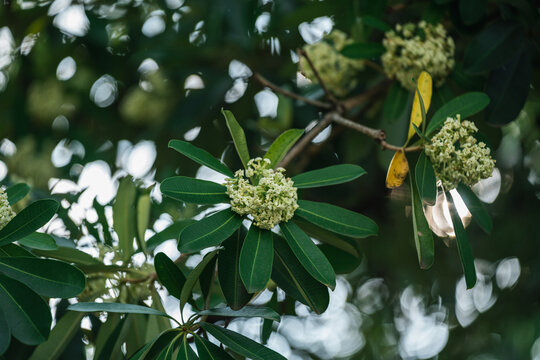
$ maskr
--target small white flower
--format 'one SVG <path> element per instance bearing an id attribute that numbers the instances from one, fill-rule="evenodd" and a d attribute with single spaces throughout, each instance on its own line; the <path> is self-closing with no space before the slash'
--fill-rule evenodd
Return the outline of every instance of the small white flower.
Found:
<path id="1" fill-rule="evenodd" d="M 231 206 L 232 210 L 240 215 L 251 215 L 253 218 L 253 224 L 263 229 L 271 229 L 280 223 L 289 221 L 298 207 L 297 202 L 297 190 L 293 185 L 293 181 L 284 175 L 284 168 L 279 168 L 274 170 L 269 167 L 271 163 L 269 159 L 256 158 L 249 160 L 246 171 L 240 170 L 235 173 L 235 177 L 226 179 L 227 193 L 231 200 Z M 245 177 L 252 178 L 257 185 L 254 185 Z"/>
<path id="2" fill-rule="evenodd" d="M 12 210 L 11 205 L 10 205 L 6 194 L 3 188 L 0 188 L 0 229 L 4 228 L 15 216 L 16 215 L 14 211 Z"/>

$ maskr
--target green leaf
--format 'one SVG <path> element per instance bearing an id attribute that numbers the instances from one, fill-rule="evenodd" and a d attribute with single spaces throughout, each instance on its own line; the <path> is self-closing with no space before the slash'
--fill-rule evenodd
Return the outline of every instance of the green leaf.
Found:
<path id="1" fill-rule="evenodd" d="M 233 358 L 224 351 L 224 350 L 205 339 L 196 334 L 194 337 L 196 346 L 198 351 L 198 355 L 201 360 L 232 360 Z"/>
<path id="2" fill-rule="evenodd" d="M 203 271 L 199 277 L 199 283 L 201 291 L 202 297 L 203 308 L 208 308 L 211 299 L 210 297 L 212 293 L 212 287 L 214 284 L 214 279 L 216 275 L 216 271 L 217 257 L 214 257 L 208 264 Z"/>
<path id="3" fill-rule="evenodd" d="M 303 200 L 298 200 L 299 207 L 294 214 L 316 225 L 333 232 L 343 235 L 357 238 L 361 238 L 378 234 L 378 226 L 373 220 L 361 214 L 329 204 L 320 202 L 315 202 Z"/>
<path id="4" fill-rule="evenodd" d="M 22 199 L 30 192 L 30 188 L 27 184 L 23 183 L 19 183 L 14 185 L 13 185 L 6 189 L 6 193 L 8 198 L 9 205 L 13 205 Z"/>
<path id="5" fill-rule="evenodd" d="M 131 358 L 138 350 L 146 344 L 146 333 L 148 326 L 148 318 L 157 319 L 154 317 L 148 317 L 142 314 L 128 314 L 127 317 L 127 322 L 130 322 L 130 330 L 126 338 L 126 354 L 127 358 Z"/>
<path id="6" fill-rule="evenodd" d="M 135 305 L 136 304 L 115 303 L 105 302 L 101 303 L 91 302 L 81 302 L 68 306 L 67 310 L 82 312 L 102 312 L 115 313 L 138 314 L 156 315 L 170 318 L 174 320 L 174 319 L 165 313 L 161 311 L 145 306 Z"/>
<path id="7" fill-rule="evenodd" d="M 180 307 L 181 311 L 187 302 L 192 293 L 193 289 L 205 267 L 210 263 L 217 254 L 218 250 L 214 250 L 206 255 L 203 259 L 190 273 L 187 277 L 184 285 L 181 292 L 180 297 Z"/>
<path id="8" fill-rule="evenodd" d="M 44 225 L 53 217 L 57 210 L 59 205 L 56 201 L 48 199 L 44 200 L 39 200 L 31 204 L 16 215 L 5 227 L 0 230 L 0 246 L 16 241 L 29 235 Z"/>
<path id="9" fill-rule="evenodd" d="M 225 118 L 226 122 L 228 128 L 234 143 L 237 152 L 241 160 L 244 167 L 247 168 L 247 165 L 250 159 L 247 143 L 244 131 L 237 121 L 234 116 L 230 111 L 222 109 L 222 113 Z"/>
<path id="10" fill-rule="evenodd" d="M 513 58 L 520 47 L 524 37 L 524 33 L 523 29 L 519 23 L 506 21 L 499 21 L 493 23 L 482 30 L 469 44 L 465 51 L 464 58 L 464 69 L 466 73 L 472 74 L 483 73 L 500 67 L 505 64 Z"/>
<path id="11" fill-rule="evenodd" d="M 19 281 L 25 284 L 41 295 L 48 297 L 59 298 L 68 298 L 73 297 L 81 293 L 84 289 L 86 282 L 84 274 L 78 269 L 73 266 L 63 262 L 55 260 L 32 257 L 0 257 L 0 271 L 6 275 Z"/>
<path id="12" fill-rule="evenodd" d="M 516 119 L 523 108 L 529 94 L 531 81 L 532 71 L 530 55 L 525 45 L 507 65 L 499 69 L 492 71 L 487 81 L 485 91 L 492 100 L 486 110 L 486 121 L 490 124 L 499 126 L 504 125 Z"/>
<path id="13" fill-rule="evenodd" d="M 230 201 L 229 197 L 226 193 L 226 187 L 222 185 L 209 181 L 202 180 L 181 176 L 176 176 L 165 179 L 161 184 L 160 189 L 163 194 L 173 199 L 189 203 L 202 204 L 209 204 L 226 203 Z"/>
<path id="14" fill-rule="evenodd" d="M 273 281 L 289 295 L 308 306 L 319 315 L 327 309 L 329 302 L 329 293 L 327 287 L 316 280 L 305 270 L 289 247 L 284 239 L 280 237 L 276 237 L 274 244 L 275 253 L 272 276 Z"/>
<path id="15" fill-rule="evenodd" d="M 11 243 L 0 247 L 0 256 L 17 257 L 21 256 L 26 257 L 31 257 L 35 255 L 31 253 L 22 247 L 18 245 Z"/>
<path id="16" fill-rule="evenodd" d="M 336 274 L 347 274 L 352 272 L 359 266 L 361 262 L 361 258 L 354 256 L 347 252 L 330 245 L 326 244 L 321 244 L 319 248 L 331 264 Z"/>
<path id="17" fill-rule="evenodd" d="M 492 232 L 493 226 L 492 220 L 481 201 L 480 201 L 476 195 L 468 186 L 462 184 L 458 184 L 457 190 L 467 207 L 473 218 L 476 222 L 485 232 L 489 234 Z"/>
<path id="18" fill-rule="evenodd" d="M 238 215 L 228 208 L 214 214 L 188 226 L 181 232 L 178 247 L 181 252 L 189 253 L 196 252 L 209 247 L 219 245 L 230 236 L 241 226 L 242 218 Z"/>
<path id="19" fill-rule="evenodd" d="M 437 111 L 433 116 L 427 127 L 425 134 L 429 135 L 442 126 L 448 117 L 454 117 L 460 113 L 462 121 L 468 118 L 468 117 L 477 113 L 484 109 L 490 102 L 490 98 L 485 93 L 479 92 L 468 92 L 453 99 L 449 102 L 445 104 L 440 108 Z"/>
<path id="20" fill-rule="evenodd" d="M 154 264 L 157 275 L 159 280 L 164 287 L 168 290 L 169 294 L 179 299 L 183 287 L 186 281 L 186 278 L 179 268 L 168 256 L 161 252 L 155 255 Z"/>
<path id="21" fill-rule="evenodd" d="M 292 179 L 296 188 L 307 188 L 320 187 L 344 183 L 351 181 L 365 174 L 366 172 L 362 167 L 350 164 L 341 164 L 303 173 L 293 177 Z"/>
<path id="22" fill-rule="evenodd" d="M 46 342 L 39 345 L 34 351 L 29 359 L 30 360 L 41 360 L 39 359 L 55 360 L 59 358 L 75 335 L 80 329 L 81 325 L 81 321 L 84 316 L 84 313 L 68 312 L 61 317 L 52 330 Z"/>
<path id="23" fill-rule="evenodd" d="M 96 342 L 94 358 L 96 360 L 116 360 L 114 353 L 119 350 L 120 345 L 119 343 L 117 347 L 117 342 L 122 334 L 122 330 L 124 327 L 126 321 L 126 317 L 122 318 L 121 319 L 119 315 L 115 316 L 115 320 L 116 320 L 110 328 L 111 329 L 105 329 L 107 324 L 111 322 L 112 315 L 109 315 L 107 321 L 100 329 Z M 104 330 L 111 330 L 107 331 L 104 335 Z"/>
<path id="24" fill-rule="evenodd" d="M 59 249 L 54 239 L 51 235 L 43 233 L 35 232 L 17 241 L 21 244 L 27 247 L 35 249 L 44 250 L 54 250 Z"/>
<path id="25" fill-rule="evenodd" d="M 145 233 L 148 227 L 150 218 L 151 208 L 151 201 L 150 194 L 151 188 L 139 190 L 136 202 L 136 238 L 139 250 L 146 254 L 146 250 Z"/>
<path id="26" fill-rule="evenodd" d="M 243 227 L 240 227 L 237 232 L 227 239 L 223 244 L 223 249 L 219 252 L 218 263 L 218 276 L 221 288 L 228 305 L 233 309 L 237 310 L 243 307 L 250 301 L 251 297 L 244 285 L 241 279 L 239 268 L 241 250 L 244 239 L 246 235 Z"/>
<path id="27" fill-rule="evenodd" d="M 112 247 L 112 238 L 109 224 L 107 218 L 105 214 L 105 207 L 98 202 L 96 197 L 93 202 L 93 208 L 94 208 L 96 212 L 98 217 L 98 221 L 102 226 L 103 233 L 104 239 L 105 244 Z"/>
<path id="28" fill-rule="evenodd" d="M 262 345 L 244 336 L 230 330 L 208 323 L 202 322 L 200 324 L 202 328 L 232 350 L 241 355 L 254 360 L 286 360 L 286 358 Z"/>
<path id="29" fill-rule="evenodd" d="M 120 181 L 113 208 L 113 227 L 118 236 L 118 242 L 122 255 L 122 260 L 125 262 L 129 260 L 133 252 L 133 243 L 136 231 L 135 223 L 136 209 L 136 187 L 131 177 L 127 176 Z"/>
<path id="30" fill-rule="evenodd" d="M 51 314 L 48 304 L 38 295 L 27 286 L 15 280 L 0 274 L 0 302 L 4 316 L 11 330 L 12 336 L 24 344 L 29 345 L 36 345 L 45 341 L 49 335 L 51 323 Z"/>
<path id="31" fill-rule="evenodd" d="M 161 333 L 155 338 L 134 354 L 129 360 L 147 360 L 154 359 L 169 345 L 174 341 L 181 336 L 181 334 L 178 329 L 171 329 L 165 331 Z"/>
<path id="32" fill-rule="evenodd" d="M 380 43 L 368 43 L 355 43 L 347 45 L 341 50 L 341 54 L 347 58 L 356 59 L 371 59 L 380 57 L 386 50 L 384 46 Z"/>
<path id="33" fill-rule="evenodd" d="M 169 147 L 175 150 L 196 162 L 207 167 L 225 175 L 231 178 L 234 177 L 234 173 L 225 165 L 218 160 L 205 150 L 197 147 L 187 142 L 179 140 L 171 140 L 169 143 Z"/>
<path id="34" fill-rule="evenodd" d="M 294 220 L 296 224 L 310 236 L 316 239 L 321 242 L 323 242 L 348 253 L 355 257 L 359 257 L 359 253 L 357 247 L 357 240 L 339 235 L 324 229 L 313 224 L 297 216 Z"/>
<path id="35" fill-rule="evenodd" d="M 40 256 L 48 257 L 64 261 L 75 264 L 80 267 L 84 266 L 105 265 L 97 259 L 86 253 L 80 250 L 74 248 L 66 247 L 60 247 L 55 250 L 33 250 L 34 253 Z"/>
<path id="36" fill-rule="evenodd" d="M 272 144 L 266 153 L 264 157 L 271 161 L 271 167 L 274 168 L 278 165 L 283 158 L 292 147 L 300 138 L 303 134 L 305 130 L 297 129 L 289 129 L 281 134 Z"/>
<path id="37" fill-rule="evenodd" d="M 246 306 L 239 310 L 234 310 L 228 307 L 209 309 L 198 312 L 199 315 L 206 315 L 222 317 L 249 317 L 247 318 L 257 317 L 276 321 L 280 323 L 280 317 L 278 313 L 271 309 L 267 307 Z"/>
<path id="38" fill-rule="evenodd" d="M 389 25 L 377 17 L 367 15 L 361 17 L 361 20 L 363 24 L 370 27 L 375 28 L 384 32 L 386 32 L 392 29 Z"/>
<path id="39" fill-rule="evenodd" d="M 306 271 L 317 280 L 333 289 L 335 288 L 336 282 L 334 270 L 328 260 L 320 250 L 306 234 L 293 222 L 289 221 L 290 222 L 280 224 L 280 228 L 282 231 L 289 246 Z"/>
<path id="40" fill-rule="evenodd" d="M 177 360 L 195 360 L 199 359 L 187 340 L 186 335 L 184 335 L 180 344 L 178 352 Z"/>
<path id="41" fill-rule="evenodd" d="M 8 323 L 1 309 L 0 310 L 0 356 L 6 351 L 10 344 L 11 340 L 11 331 Z"/>
<path id="42" fill-rule="evenodd" d="M 189 225 L 190 225 L 196 222 L 192 220 L 181 220 L 173 223 L 163 230 L 155 234 L 147 240 L 146 245 L 147 250 L 150 251 L 154 250 L 157 246 L 164 242 L 168 240 L 173 239 L 178 240 L 180 233 L 183 229 Z"/>
<path id="43" fill-rule="evenodd" d="M 252 224 L 242 246 L 239 263 L 240 276 L 248 292 L 253 293 L 263 290 L 266 286 L 271 276 L 273 259 L 273 237 L 271 231 L 262 229 Z"/>
<path id="44" fill-rule="evenodd" d="M 437 190 L 436 181 L 436 177 L 430 160 L 426 155 L 424 151 L 422 151 L 417 161 L 415 172 L 415 176 L 416 184 L 418 188 L 418 192 L 422 200 L 426 203 L 430 205 L 434 205 L 436 200 Z"/>
<path id="45" fill-rule="evenodd" d="M 382 118 L 389 121 L 390 124 L 398 120 L 404 113 L 407 108 L 409 94 L 398 82 L 394 82 L 392 85 L 384 102 Z"/>
<path id="46" fill-rule="evenodd" d="M 420 129 L 413 123 L 411 124 L 416 134 L 423 140 L 427 143 L 431 143 L 431 140 L 428 138 L 423 134 L 421 129 Z M 424 124 L 425 124 L 425 122 L 421 123 Z"/>
<path id="47" fill-rule="evenodd" d="M 434 259 L 434 242 L 432 233 L 424 214 L 423 207 L 417 188 L 414 184 L 411 173 L 410 180 L 411 200 L 412 210 L 413 232 L 419 264 L 421 269 L 428 269 L 433 265 Z M 416 174 L 418 177 L 418 172 Z"/>
<path id="48" fill-rule="evenodd" d="M 478 22 L 483 18 L 486 11 L 487 7 L 488 0 L 477 0 L 473 1 L 467 0 L 459 0 L 459 8 L 462 21 L 466 25 L 470 25 L 474 24 Z"/>
<path id="49" fill-rule="evenodd" d="M 465 277 L 467 289 L 471 289 L 475 284 L 477 279 L 473 255 L 461 219 L 453 202 L 450 202 L 450 210 L 451 218 L 455 233 L 457 245 L 461 262 Z"/>

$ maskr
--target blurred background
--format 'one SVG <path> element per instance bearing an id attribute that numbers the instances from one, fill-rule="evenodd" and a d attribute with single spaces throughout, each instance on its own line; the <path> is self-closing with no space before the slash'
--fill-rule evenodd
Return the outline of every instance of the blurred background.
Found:
<path id="1" fill-rule="evenodd" d="M 389 24 L 422 20 L 443 23 L 456 43 L 457 70 L 467 43 L 496 17 L 509 13 L 529 12 L 537 27 L 538 8 L 526 1 L 479 1 L 485 10 L 475 23 L 465 24 L 460 20 L 460 1 L 262 0 L 169 0 L 147 1 L 5 0 L 0 7 L 0 179 L 5 186 L 24 180 L 33 187 L 33 196 L 77 194 L 64 203 L 64 216 L 51 224 L 54 233 L 71 236 L 83 245 L 92 241 L 88 231 L 76 231 L 65 218 L 77 225 L 95 219 L 94 200 L 109 209 L 121 176 L 129 174 L 149 186 L 175 173 L 216 180 L 216 174 L 166 148 L 170 139 L 185 139 L 219 157 L 233 168 L 241 167 L 220 112 L 221 107 L 231 110 L 247 132 L 251 154 L 260 156 L 283 129 L 312 127 L 321 117 L 320 110 L 267 89 L 253 78 L 255 71 L 282 87 L 314 99 L 324 94 L 318 85 L 299 83 L 296 49 L 315 42 L 335 28 L 357 38 L 379 42 L 385 33 L 373 31 L 361 20 L 366 16 L 381 18 Z M 480 281 L 467 292 L 454 241 L 435 238 L 436 264 L 428 271 L 418 269 L 407 186 L 391 191 L 385 188 L 386 169 L 392 153 L 382 151 L 372 139 L 334 125 L 325 130 L 287 168 L 288 174 L 344 162 L 359 164 L 369 173 L 353 183 L 306 192 L 302 197 L 329 202 L 366 214 L 379 224 L 380 236 L 361 240 L 362 260 L 351 274 L 340 277 L 328 311 L 317 316 L 298 303 L 295 316 L 286 316 L 268 343 L 289 359 L 540 359 L 540 109 L 536 55 L 528 98 L 514 121 L 502 126 L 487 126 L 481 115 L 474 118 L 490 145 L 497 160 L 497 173 L 484 184 L 482 199 L 495 222 L 493 234 L 485 235 L 475 223 L 467 228 Z M 386 130 L 392 143 L 401 143 L 405 137 L 412 92 L 407 107 L 391 118 L 384 115 L 389 86 L 385 86 L 355 111 L 359 122 Z M 148 237 L 174 221 L 198 213 L 197 207 L 181 207 L 162 198 L 157 185 L 152 192 L 152 230 L 147 230 Z M 434 109 L 462 91 L 458 70 L 444 88 L 434 89 Z M 384 76 L 368 67 L 358 76 L 357 94 L 385 82 Z M 237 320 L 230 326 L 257 339 L 257 322 Z M 174 240 L 162 248 L 175 253 Z M 538 31 L 531 35 L 538 54 Z"/>

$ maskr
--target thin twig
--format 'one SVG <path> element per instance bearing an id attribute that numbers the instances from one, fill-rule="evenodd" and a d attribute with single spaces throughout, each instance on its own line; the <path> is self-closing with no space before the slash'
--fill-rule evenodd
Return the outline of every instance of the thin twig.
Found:
<path id="1" fill-rule="evenodd" d="M 339 107 L 340 103 L 339 102 L 332 94 L 328 89 L 326 85 L 322 79 L 318 71 L 315 67 L 312 61 L 305 50 L 303 49 L 298 49 L 298 52 L 299 56 L 303 56 L 306 60 L 311 68 L 320 85 L 324 91 L 326 95 L 327 98 L 333 103 L 335 107 Z"/>
<path id="2" fill-rule="evenodd" d="M 365 66 L 366 64 L 369 68 L 370 67 L 376 71 L 386 76 L 386 74 L 383 68 L 376 63 L 372 61 L 366 59 L 365 61 L 364 59 Z"/>
<path id="3" fill-rule="evenodd" d="M 309 145 L 314 138 L 323 131 L 326 127 L 332 123 L 333 119 L 332 115 L 336 112 L 329 112 L 324 116 L 322 120 L 305 135 L 287 154 L 278 165 L 278 167 L 286 167 L 297 155 L 303 151 L 305 147 Z"/>
<path id="4" fill-rule="evenodd" d="M 298 100 L 317 107 L 325 109 L 330 109 L 334 106 L 329 103 L 311 99 L 302 96 L 287 90 L 283 89 L 276 85 L 271 82 L 258 73 L 256 71 L 253 76 L 256 80 L 264 86 L 269 88 L 288 97 Z"/>
<path id="5" fill-rule="evenodd" d="M 379 142 L 384 149 L 395 151 L 400 151 L 411 152 L 423 150 L 423 146 L 413 146 L 404 148 L 390 144 L 385 141 L 386 137 L 384 130 L 371 128 L 367 126 L 357 123 L 345 118 L 335 112 L 331 114 L 331 118 L 334 122 L 352 129 L 370 137 Z"/>

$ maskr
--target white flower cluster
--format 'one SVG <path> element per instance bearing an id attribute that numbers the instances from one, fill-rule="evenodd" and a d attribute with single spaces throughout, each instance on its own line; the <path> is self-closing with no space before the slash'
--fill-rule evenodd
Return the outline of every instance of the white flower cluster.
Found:
<path id="1" fill-rule="evenodd" d="M 391 30 L 386 33 L 383 42 L 386 50 L 381 59 L 385 71 L 390 78 L 396 78 L 406 89 L 415 90 L 415 84 L 412 78 L 417 79 L 422 71 L 428 72 L 434 80 L 436 86 L 442 85 L 446 77 L 451 71 L 455 65 L 454 56 L 455 45 L 453 39 L 447 35 L 445 28 L 440 24 L 435 26 L 422 21 L 417 24 L 410 23 L 397 25 L 395 30 Z"/>
<path id="2" fill-rule="evenodd" d="M 475 184 L 480 180 L 490 177 L 493 171 L 496 162 L 490 157 L 490 149 L 482 142 L 478 142 L 472 135 L 479 130 L 474 123 L 466 120 L 461 123 L 460 114 L 455 118 L 447 118 L 442 128 L 431 140 L 431 144 L 427 144 L 425 148 L 426 155 L 430 158 L 437 176 L 441 181 L 446 190 L 454 189 L 460 183 L 470 186 Z"/>
<path id="3" fill-rule="evenodd" d="M 364 69 L 364 64 L 362 60 L 351 59 L 344 56 L 339 52 L 347 45 L 353 43 L 353 40 L 348 38 L 344 32 L 338 30 L 334 30 L 320 41 L 313 44 L 304 46 L 304 49 L 317 70 L 322 80 L 330 91 L 337 96 L 342 97 L 346 96 L 357 84 L 355 77 L 358 71 Z M 316 83 L 317 79 L 309 64 L 303 56 L 300 60 L 300 69 L 305 76 L 312 81 Z"/>
<path id="4" fill-rule="evenodd" d="M 249 160 L 247 170 L 236 170 L 235 177 L 226 179 L 227 193 L 231 200 L 232 210 L 240 215 L 251 215 L 253 218 L 253 224 L 263 229 L 270 229 L 282 222 L 286 222 L 292 218 L 297 207 L 297 190 L 293 185 L 293 181 L 289 178 L 285 177 L 283 168 L 279 168 L 275 170 L 270 168 L 270 160 L 259 158 Z M 251 178 L 258 185 L 253 185 L 247 178 Z"/>
<path id="5" fill-rule="evenodd" d="M 16 215 L 14 211 L 12 209 L 7 197 L 7 195 L 4 190 L 5 189 L 0 188 L 0 229 L 4 228 L 15 216 Z"/>

